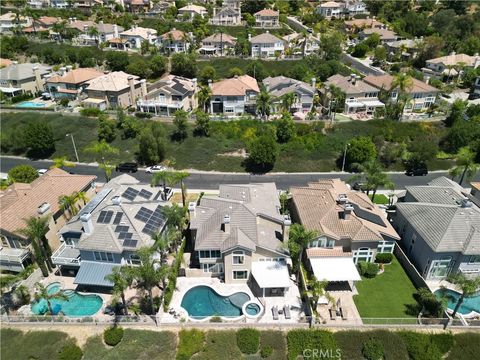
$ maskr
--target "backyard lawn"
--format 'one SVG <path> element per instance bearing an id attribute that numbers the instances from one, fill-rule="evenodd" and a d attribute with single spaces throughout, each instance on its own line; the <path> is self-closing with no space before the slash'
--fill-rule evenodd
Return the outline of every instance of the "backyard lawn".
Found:
<path id="1" fill-rule="evenodd" d="M 359 312 L 362 318 L 411 318 L 416 316 L 409 314 L 408 310 L 410 306 L 416 306 L 416 302 L 413 295 L 416 291 L 416 289 L 398 261 L 395 257 L 390 265 L 385 265 L 385 272 L 372 279 L 362 278 L 363 279 L 355 284 L 359 294 L 354 296 L 354 301 Z"/>

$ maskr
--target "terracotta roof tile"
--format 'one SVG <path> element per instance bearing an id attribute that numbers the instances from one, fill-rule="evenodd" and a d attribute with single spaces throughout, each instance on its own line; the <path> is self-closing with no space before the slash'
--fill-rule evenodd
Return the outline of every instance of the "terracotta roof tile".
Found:
<path id="1" fill-rule="evenodd" d="M 248 75 L 244 75 L 229 79 L 225 79 L 218 82 L 212 84 L 212 95 L 229 96 L 240 96 L 245 95 L 246 91 L 251 90 L 251 91 L 260 92 L 256 79 Z"/>

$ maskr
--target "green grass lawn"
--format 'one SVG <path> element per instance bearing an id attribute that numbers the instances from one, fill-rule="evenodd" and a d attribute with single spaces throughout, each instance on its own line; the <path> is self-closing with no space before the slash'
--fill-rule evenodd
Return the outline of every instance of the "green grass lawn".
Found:
<path id="1" fill-rule="evenodd" d="M 84 353 L 84 359 L 93 360 L 120 360 L 124 359 L 159 360 L 170 360 L 175 359 L 176 345 L 176 334 L 164 331 L 159 332 L 140 330 L 125 329 L 124 337 L 120 343 L 112 348 L 108 348 L 103 344 L 102 335 L 95 336 L 88 339 L 86 344 L 83 349 Z"/>
<path id="2" fill-rule="evenodd" d="M 408 306 L 417 304 L 413 296 L 416 291 L 416 289 L 398 261 L 394 256 L 392 263 L 385 266 L 385 272 L 372 279 L 362 278 L 363 279 L 355 284 L 359 294 L 353 297 L 357 308 L 362 318 L 411 318 L 415 316 L 408 314 Z"/>
<path id="3" fill-rule="evenodd" d="M 375 194 L 373 202 L 376 204 L 388 204 L 389 200 L 387 196 L 383 194 Z"/>
<path id="4" fill-rule="evenodd" d="M 235 331 L 208 331 L 206 335 L 205 347 L 202 351 L 196 354 L 194 358 L 197 360 L 220 360 L 227 359 L 231 360 L 242 359 L 242 354 L 238 347 L 236 342 L 237 340 Z"/>

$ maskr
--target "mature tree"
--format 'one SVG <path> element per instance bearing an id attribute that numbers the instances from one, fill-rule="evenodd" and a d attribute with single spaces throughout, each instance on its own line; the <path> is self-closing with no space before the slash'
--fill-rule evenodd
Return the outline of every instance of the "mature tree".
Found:
<path id="1" fill-rule="evenodd" d="M 400 104 L 401 108 L 402 115 L 405 106 L 408 100 L 408 93 L 413 87 L 413 78 L 409 75 L 405 73 L 399 73 L 395 75 L 390 88 L 390 91 L 394 90 L 398 90 L 398 98 L 397 102 Z"/>
<path id="2" fill-rule="evenodd" d="M 137 56 L 133 56 L 129 58 L 129 63 L 126 67 L 125 71 L 130 74 L 132 74 L 138 76 L 142 78 L 150 78 L 152 73 L 151 69 L 150 68 L 149 63 L 146 58 Z"/>
<path id="3" fill-rule="evenodd" d="M 368 45 L 367 45 L 363 42 L 356 44 L 351 54 L 353 57 L 360 58 L 364 58 L 369 49 Z"/>
<path id="4" fill-rule="evenodd" d="M 59 197 L 58 201 L 60 208 L 63 212 L 68 212 L 70 216 L 70 218 L 74 216 L 78 213 L 78 209 L 75 205 L 77 200 L 76 195 L 77 194 L 73 194 L 69 195 L 63 195 Z"/>
<path id="5" fill-rule="evenodd" d="M 122 128 L 123 132 L 122 137 L 123 139 L 136 138 L 136 137 L 139 133 L 141 129 L 142 125 L 139 120 L 135 117 L 131 116 L 125 116 L 123 121 L 121 122 L 120 127 Z"/>
<path id="6" fill-rule="evenodd" d="M 168 60 L 163 56 L 159 55 L 155 55 L 153 56 L 152 56 L 149 62 L 150 69 L 152 73 L 151 74 L 152 77 L 156 78 L 162 76 L 165 72 L 167 68 L 167 64 Z"/>
<path id="7" fill-rule="evenodd" d="M 34 252 L 34 257 L 45 278 L 46 278 L 51 270 L 52 272 L 53 264 L 51 258 L 51 249 L 45 236 L 49 230 L 49 216 L 39 217 L 33 216 L 27 219 L 24 219 L 26 226 L 23 228 L 16 231 L 23 235 L 31 242 Z"/>
<path id="8" fill-rule="evenodd" d="M 262 62 L 261 62 L 257 60 L 256 61 L 250 62 L 246 70 L 247 75 L 248 75 L 254 78 L 259 82 L 263 81 L 268 75 L 268 73 L 265 67 Z"/>
<path id="9" fill-rule="evenodd" d="M 293 224 L 290 229 L 288 243 L 288 247 L 290 255 L 293 260 L 294 269 L 298 274 L 300 271 L 302 261 L 303 253 L 310 243 L 318 237 L 318 233 L 316 231 L 308 230 L 301 224 Z"/>
<path id="10" fill-rule="evenodd" d="M 291 115 L 288 113 L 283 113 L 281 119 L 278 121 L 277 126 L 276 132 L 278 141 L 282 143 L 285 143 L 295 136 L 296 130 L 295 124 L 292 119 Z"/>
<path id="11" fill-rule="evenodd" d="M 38 302 L 42 300 L 40 299 L 44 299 L 47 303 L 48 311 L 50 315 L 54 315 L 54 313 L 51 302 L 53 300 L 58 300 L 69 301 L 69 298 L 61 291 L 60 290 L 56 292 L 52 293 L 41 283 L 37 282 L 35 285 L 36 290 L 34 294 L 35 300 Z"/>
<path id="12" fill-rule="evenodd" d="M 75 163 L 68 161 L 66 156 L 61 157 L 55 158 L 53 160 L 54 164 L 50 167 L 50 169 L 57 168 L 63 169 L 65 167 L 75 167 L 76 165 Z"/>
<path id="13" fill-rule="evenodd" d="M 313 309 L 316 310 L 320 297 L 325 295 L 325 289 L 328 285 L 328 281 L 326 280 L 319 281 L 314 274 L 313 278 L 308 281 L 308 286 L 312 294 L 313 305 Z"/>
<path id="14" fill-rule="evenodd" d="M 448 281 L 454 284 L 461 294 L 455 306 L 454 310 L 452 314 L 452 318 L 456 318 L 455 317 L 458 311 L 465 299 L 476 295 L 480 287 L 480 277 L 469 278 L 460 272 L 450 274 L 447 278 Z"/>
<path id="15" fill-rule="evenodd" d="M 253 139 L 248 146 L 249 160 L 253 166 L 258 167 L 265 169 L 271 167 L 274 165 L 279 152 L 279 148 L 276 142 L 274 137 L 266 135 L 262 135 L 257 138 Z"/>
<path id="16" fill-rule="evenodd" d="M 142 163 L 148 165 L 152 165 L 157 164 L 164 160 L 165 156 L 165 132 L 162 124 L 157 122 L 150 122 L 141 132 L 139 138 L 139 147 L 138 160 Z"/>
<path id="17" fill-rule="evenodd" d="M 153 248 L 159 253 L 160 257 L 160 263 L 165 264 L 167 259 L 168 251 L 173 242 L 172 240 L 173 234 L 176 230 L 172 228 L 167 228 L 162 234 L 158 233 L 153 234 L 151 237 L 154 242 Z"/>
<path id="18" fill-rule="evenodd" d="M 208 137 L 210 134 L 210 119 L 209 114 L 200 110 L 199 110 L 195 113 L 196 117 L 196 124 L 195 129 L 194 131 L 196 135 L 204 136 Z"/>
<path id="19" fill-rule="evenodd" d="M 38 171 L 36 169 L 29 165 L 17 165 L 9 170 L 8 173 L 8 178 L 11 182 L 26 183 L 30 183 L 39 177 Z"/>
<path id="20" fill-rule="evenodd" d="M 267 0 L 257 0 L 255 1 L 248 1 L 242 2 L 241 6 L 241 10 L 242 14 L 244 14 L 248 13 L 248 14 L 252 15 L 261 10 L 267 7 Z"/>
<path id="21" fill-rule="evenodd" d="M 208 85 L 208 81 L 211 80 L 213 81 L 216 77 L 216 72 L 214 67 L 209 65 L 208 65 L 203 68 L 202 69 L 199 74 L 199 80 L 200 84 L 204 85 Z"/>
<path id="22" fill-rule="evenodd" d="M 465 179 L 470 180 L 476 175 L 480 168 L 480 164 L 476 163 L 476 153 L 468 147 L 462 147 L 459 151 L 456 157 L 456 166 L 450 170 L 450 174 L 454 177 L 460 176 L 458 183 L 461 185 Z"/>
<path id="23" fill-rule="evenodd" d="M 185 110 L 180 109 L 175 112 L 173 123 L 175 127 L 175 130 L 173 134 L 173 138 L 180 141 L 184 140 L 188 135 L 188 114 Z"/>
<path id="24" fill-rule="evenodd" d="M 196 77 L 197 71 L 197 67 L 196 58 L 195 54 L 175 53 L 171 58 L 171 73 L 175 75 L 187 77 L 192 78 Z"/>
<path id="25" fill-rule="evenodd" d="M 35 121 L 28 124 L 23 131 L 24 135 L 25 144 L 28 148 L 28 154 L 33 157 L 38 158 L 47 157 L 52 154 L 55 150 L 54 137 L 53 131 L 50 125 L 45 122 L 41 121 Z"/>
<path id="26" fill-rule="evenodd" d="M 267 89 L 266 89 L 264 85 L 262 85 L 259 93 L 256 98 L 256 104 L 257 110 L 260 114 L 263 120 L 267 120 L 271 110 L 272 100 L 271 96 Z"/>
<path id="27" fill-rule="evenodd" d="M 282 102 L 282 107 L 284 111 L 289 112 L 291 111 L 292 107 L 295 103 L 297 98 L 297 95 L 294 93 L 292 92 L 284 94 L 281 98 Z"/>
<path id="28" fill-rule="evenodd" d="M 456 123 L 464 119 L 465 112 L 468 102 L 460 99 L 458 99 L 453 102 L 448 115 L 445 120 L 445 122 L 446 126 L 451 127 Z"/>
<path id="29" fill-rule="evenodd" d="M 380 64 L 386 61 L 387 57 L 387 51 L 385 47 L 381 46 L 377 46 L 374 51 L 374 58 L 375 62 L 380 63 Z"/>
<path id="30" fill-rule="evenodd" d="M 320 49 L 320 53 L 322 57 L 326 60 L 336 60 L 340 59 L 343 51 L 342 46 L 343 40 L 343 36 L 337 31 L 333 31 L 324 34 L 321 36 Z"/>
<path id="31" fill-rule="evenodd" d="M 439 298 L 426 287 L 421 287 L 415 295 L 418 299 L 418 301 L 422 307 L 425 315 L 425 313 L 433 317 L 438 318 L 442 317 L 447 307 L 447 300 L 445 297 Z"/>
<path id="32" fill-rule="evenodd" d="M 116 135 L 115 129 L 116 127 L 115 121 L 107 116 L 102 114 L 99 118 L 98 125 L 98 141 L 105 141 L 109 143 L 110 143 L 115 139 Z"/>
<path id="33" fill-rule="evenodd" d="M 166 219 L 166 223 L 167 227 L 171 227 L 178 230 L 182 231 L 185 225 L 186 207 L 181 207 L 175 203 L 168 207 L 164 207 L 164 214 Z"/>
<path id="34" fill-rule="evenodd" d="M 377 191 L 379 187 L 385 187 L 393 190 L 394 185 L 385 172 L 383 167 L 379 161 L 375 159 L 372 159 L 362 164 L 358 164 L 354 167 L 361 171 L 361 174 L 353 177 L 354 178 L 362 178 L 366 181 L 367 195 L 368 195 L 371 189 L 372 193 L 371 199 L 374 200 Z"/>
<path id="35" fill-rule="evenodd" d="M 184 171 L 175 171 L 177 172 L 172 172 L 172 180 L 173 184 L 176 184 L 180 183 L 180 187 L 182 196 L 182 203 L 185 208 L 186 204 L 186 185 L 184 184 L 184 180 L 191 175 L 188 172 Z"/>
<path id="36" fill-rule="evenodd" d="M 368 137 L 361 136 L 351 139 L 349 142 L 346 155 L 346 163 L 351 166 L 353 164 L 361 164 L 376 158 L 377 156 L 377 151 L 374 142 Z"/>
<path id="37" fill-rule="evenodd" d="M 231 78 L 235 76 L 242 76 L 244 73 L 242 69 L 238 67 L 232 67 L 234 68 L 230 68 L 228 73 L 228 77 Z"/>
<path id="38" fill-rule="evenodd" d="M 196 94 L 197 100 L 198 98 L 199 108 L 207 112 L 209 107 L 211 95 L 212 95 L 211 88 L 208 86 L 200 86 L 199 90 Z"/>
<path id="39" fill-rule="evenodd" d="M 97 46 L 99 45 L 99 39 L 98 41 L 99 33 L 98 29 L 94 26 L 89 28 L 88 27 L 87 34 L 92 38 L 93 38 Z"/>
<path id="40" fill-rule="evenodd" d="M 107 52 L 105 57 L 108 68 L 113 71 L 125 71 L 129 63 L 129 57 L 124 53 L 122 52 L 111 51 Z"/>
<path id="41" fill-rule="evenodd" d="M 113 285 L 112 292 L 115 297 L 120 297 L 122 302 L 123 307 L 124 315 L 128 315 L 127 303 L 126 301 L 125 292 L 132 284 L 133 278 L 131 268 L 124 266 L 119 267 L 114 267 L 111 273 L 105 276 L 105 280 L 110 281 Z"/>
<path id="42" fill-rule="evenodd" d="M 103 169 L 105 174 L 106 179 L 107 183 L 111 178 L 111 175 L 114 167 L 111 163 L 109 158 L 119 153 L 118 149 L 108 144 L 106 141 L 103 140 L 98 142 L 94 142 L 84 149 L 85 151 L 90 153 L 94 155 L 96 161 L 99 162 L 99 167 Z"/>

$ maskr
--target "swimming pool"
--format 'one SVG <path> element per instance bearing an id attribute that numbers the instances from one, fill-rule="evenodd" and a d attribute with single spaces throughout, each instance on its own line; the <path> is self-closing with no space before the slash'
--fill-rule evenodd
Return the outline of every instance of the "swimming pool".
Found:
<path id="1" fill-rule="evenodd" d="M 210 287 L 208 286 L 195 286 L 188 290 L 182 298 L 181 307 L 187 311 L 190 317 L 201 319 L 211 316 L 238 317 L 242 315 L 242 307 L 246 302 L 250 301 L 250 296 L 247 294 L 242 292 L 238 292 L 228 296 L 221 296 Z"/>
<path id="2" fill-rule="evenodd" d="M 29 101 L 25 101 L 20 103 L 14 106 L 17 108 L 44 108 L 46 104 L 42 103 L 38 103 Z"/>
<path id="3" fill-rule="evenodd" d="M 475 312 L 480 313 L 480 291 L 476 296 L 465 298 L 463 302 L 458 311 L 461 315 L 467 315 L 474 311 Z M 460 296 L 459 293 L 450 289 L 440 289 L 434 292 L 438 299 L 439 298 L 445 295 L 448 301 L 448 308 L 453 311 Z"/>
<path id="4" fill-rule="evenodd" d="M 50 295 L 61 291 L 68 297 L 68 301 L 57 299 L 52 299 L 50 301 L 54 315 L 61 313 L 67 316 L 75 317 L 90 316 L 98 312 L 102 306 L 103 302 L 101 297 L 93 294 L 89 295 L 83 295 L 73 290 L 61 290 L 61 285 L 57 282 L 47 285 L 47 291 Z M 44 315 L 48 310 L 47 300 L 42 299 L 38 302 L 31 303 L 31 308 L 32 312 L 38 315 Z"/>

